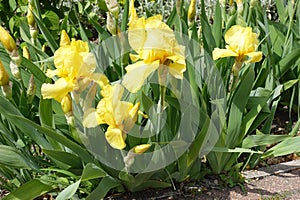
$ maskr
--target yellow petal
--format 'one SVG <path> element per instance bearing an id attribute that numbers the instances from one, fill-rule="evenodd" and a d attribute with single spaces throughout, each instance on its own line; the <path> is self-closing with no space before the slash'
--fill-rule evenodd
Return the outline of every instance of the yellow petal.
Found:
<path id="1" fill-rule="evenodd" d="M 139 145 L 135 147 L 134 148 L 134 153 L 138 154 L 142 154 L 143 153 L 149 149 L 151 145 L 149 144 L 141 144 L 143 145 Z"/>
<path id="2" fill-rule="evenodd" d="M 244 54 L 250 58 L 247 60 L 246 59 L 246 63 L 250 63 L 257 62 L 261 61 L 262 57 L 262 52 L 251 52 L 246 54 Z"/>
<path id="3" fill-rule="evenodd" d="M 65 77 L 63 78 L 69 77 L 69 79 L 73 79 L 76 77 L 77 77 L 80 67 L 82 66 L 83 60 L 78 51 L 76 51 L 76 48 L 69 46 L 65 47 L 60 47 L 54 54 L 54 63 L 56 67 L 58 72 L 57 75 L 60 77 Z"/>
<path id="4" fill-rule="evenodd" d="M 123 97 L 124 87 L 120 84 L 115 84 L 114 86 L 113 84 L 112 91 L 112 102 L 111 100 L 113 108 L 115 108 L 117 105 L 120 100 L 121 102 L 122 95 Z"/>
<path id="5" fill-rule="evenodd" d="M 169 67 L 168 66 L 169 73 L 173 76 L 178 79 L 183 79 L 183 74 L 186 70 L 186 65 L 184 64 L 176 63 L 172 63 L 168 65 Z"/>
<path id="6" fill-rule="evenodd" d="M 132 128 L 137 120 L 137 117 L 139 109 L 140 104 L 139 102 L 137 103 L 133 106 L 134 105 L 130 103 L 130 105 L 127 111 L 128 113 L 126 117 L 126 119 L 125 119 L 123 124 L 124 124 L 123 128 L 125 132 L 129 132 Z"/>
<path id="7" fill-rule="evenodd" d="M 83 126 L 87 128 L 97 127 L 95 126 L 99 125 L 97 118 L 98 118 L 98 113 L 97 115 L 96 109 L 92 108 L 88 108 L 84 114 L 83 121 Z"/>
<path id="8" fill-rule="evenodd" d="M 126 146 L 125 139 L 126 135 L 123 136 L 123 134 L 121 130 L 117 128 L 109 126 L 105 134 L 106 139 L 107 141 L 113 148 L 118 149 L 124 149 Z"/>
<path id="9" fill-rule="evenodd" d="M 152 16 L 148 18 L 147 17 L 147 21 L 156 20 L 162 21 L 163 18 L 162 15 L 155 15 L 153 16 Z"/>
<path id="10" fill-rule="evenodd" d="M 139 18 L 131 23 L 128 29 L 128 38 L 130 46 L 138 53 L 143 48 L 146 37 L 145 24 L 145 19 L 143 18 Z"/>
<path id="11" fill-rule="evenodd" d="M 76 40 L 73 38 L 72 37 L 71 46 L 74 47 L 75 47 L 77 52 L 89 52 L 89 48 L 88 43 L 81 40 Z"/>
<path id="12" fill-rule="evenodd" d="M 140 55 L 132 54 L 130 54 L 130 58 L 132 62 L 135 62 L 139 60 L 140 59 Z"/>
<path id="13" fill-rule="evenodd" d="M 116 124 L 118 127 L 124 129 L 121 131 L 126 131 L 130 129 L 131 127 L 125 130 L 126 120 L 129 119 L 129 111 L 132 109 L 133 105 L 132 103 L 123 101 L 119 101 L 113 108 L 114 110 L 113 114 Z"/>
<path id="14" fill-rule="evenodd" d="M 224 57 L 237 56 L 238 56 L 238 54 L 231 50 L 227 49 L 223 49 L 215 48 L 212 53 L 213 57 L 213 61 L 214 60 Z"/>
<path id="15" fill-rule="evenodd" d="M 109 84 L 109 80 L 108 79 L 104 74 L 98 73 L 94 73 L 91 75 L 91 79 L 98 83 L 101 88 L 102 88 L 106 85 Z"/>
<path id="16" fill-rule="evenodd" d="M 97 106 L 97 118 L 98 124 L 103 124 L 114 125 L 116 124 L 115 121 L 113 114 L 113 109 L 112 104 L 110 99 L 102 98 L 104 99 L 101 99 Z"/>
<path id="17" fill-rule="evenodd" d="M 142 61 L 135 63 L 126 67 L 127 73 L 127 75 L 126 73 L 122 82 L 126 89 L 133 93 L 137 92 L 141 87 L 148 76 L 159 67 L 159 60 L 150 64 L 146 64 Z"/>
<path id="18" fill-rule="evenodd" d="M 134 20 L 135 22 L 136 18 L 137 20 L 138 18 L 134 5 L 134 0 L 130 0 L 129 9 L 129 14 L 130 18 L 128 24 L 130 26 Z"/>
<path id="19" fill-rule="evenodd" d="M 41 89 L 42 95 L 44 99 L 49 99 L 53 98 L 59 102 L 61 102 L 62 98 L 64 98 L 68 93 L 72 91 L 74 86 L 72 83 L 68 82 L 63 78 L 59 78 L 54 84 L 48 84 L 50 83 L 44 84 L 42 85 Z"/>
<path id="20" fill-rule="evenodd" d="M 70 45 L 70 39 L 65 30 L 62 30 L 61 35 L 60 41 L 60 45 L 61 47 L 64 46 Z"/>
<path id="21" fill-rule="evenodd" d="M 58 72 L 59 71 L 55 70 L 48 69 L 46 73 L 46 75 L 50 78 L 52 78 L 58 74 Z"/>
<path id="22" fill-rule="evenodd" d="M 89 53 L 81 53 L 81 55 L 83 58 L 83 62 L 78 73 L 78 76 L 90 77 L 92 75 L 96 68 L 96 59 L 94 55 L 95 54 Z"/>
<path id="23" fill-rule="evenodd" d="M 258 43 L 257 34 L 252 32 L 252 28 L 250 27 L 243 27 L 238 25 L 234 25 L 226 32 L 225 36 L 225 40 L 228 45 L 229 43 L 229 49 L 230 49 L 236 52 L 240 55 L 244 55 L 246 53 L 255 51 L 257 47 Z"/>

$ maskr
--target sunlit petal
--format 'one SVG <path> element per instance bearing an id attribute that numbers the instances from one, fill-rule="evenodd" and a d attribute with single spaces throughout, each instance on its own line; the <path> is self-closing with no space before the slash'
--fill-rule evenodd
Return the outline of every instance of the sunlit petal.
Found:
<path id="1" fill-rule="evenodd" d="M 83 121 L 83 125 L 84 127 L 89 128 L 95 127 L 100 124 L 97 119 L 98 117 L 96 110 L 96 109 L 93 108 L 89 108 L 84 114 Z"/>
<path id="2" fill-rule="evenodd" d="M 231 50 L 227 49 L 223 49 L 215 48 L 212 53 L 214 61 L 215 60 L 223 57 L 238 56 L 238 54 Z"/>
<path id="3" fill-rule="evenodd" d="M 159 61 L 156 61 L 150 64 L 146 64 L 142 61 L 140 61 L 138 62 L 133 64 L 126 67 L 127 73 L 125 75 L 123 80 L 122 83 L 126 89 L 133 93 L 138 91 L 141 87 L 148 76 L 159 67 Z"/>
<path id="4" fill-rule="evenodd" d="M 122 131 L 120 129 L 113 127 L 109 126 L 105 134 L 106 139 L 107 141 L 113 148 L 118 149 L 124 149 L 126 146 L 125 139 L 126 135 L 123 135 Z"/>
<path id="5" fill-rule="evenodd" d="M 54 84 L 43 84 L 41 88 L 42 95 L 44 99 L 49 99 L 53 98 L 59 102 L 61 102 L 62 98 L 72 91 L 74 86 L 72 83 L 68 82 L 63 78 L 59 78 Z"/>
<path id="6" fill-rule="evenodd" d="M 262 57 L 262 52 L 251 52 L 246 54 L 244 54 L 250 58 L 247 60 L 246 59 L 246 63 L 258 62 L 261 61 Z"/>

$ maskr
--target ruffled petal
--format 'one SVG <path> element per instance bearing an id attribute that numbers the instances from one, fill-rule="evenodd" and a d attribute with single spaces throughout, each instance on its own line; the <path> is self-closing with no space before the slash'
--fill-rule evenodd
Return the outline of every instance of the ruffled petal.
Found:
<path id="1" fill-rule="evenodd" d="M 133 105 L 132 103 L 123 101 L 119 101 L 113 108 L 114 108 L 114 112 L 113 113 L 116 124 L 118 127 L 124 129 L 124 130 L 121 131 L 125 131 L 125 121 L 129 118 L 129 111 L 132 109 Z"/>
<path id="2" fill-rule="evenodd" d="M 83 61 L 82 66 L 81 66 L 79 71 L 78 76 L 90 77 L 92 75 L 96 68 L 96 59 L 94 55 L 95 54 L 89 53 L 82 53 L 84 55 L 82 55 L 83 57 Z"/>
<path id="3" fill-rule="evenodd" d="M 75 40 L 73 37 L 70 45 L 73 47 L 75 47 L 76 51 L 79 52 L 89 52 L 89 48 L 88 43 L 81 40 Z"/>
<path id="4" fill-rule="evenodd" d="M 257 62 L 261 61 L 262 57 L 262 52 L 252 52 L 250 53 L 244 54 L 250 58 L 244 62 L 249 63 Z"/>
<path id="5" fill-rule="evenodd" d="M 78 74 L 80 68 L 83 62 L 83 60 L 79 53 L 79 52 L 76 51 L 76 49 L 71 47 L 72 46 L 68 46 L 66 47 L 62 47 L 57 50 L 54 55 L 54 63 L 56 67 L 58 72 L 57 75 L 60 77 L 68 78 L 70 79 L 74 79 Z"/>
<path id="6" fill-rule="evenodd" d="M 183 74 L 186 70 L 186 66 L 185 64 L 175 63 L 176 62 L 169 64 L 168 67 L 169 73 L 173 76 L 178 79 L 183 79 Z"/>
<path id="7" fill-rule="evenodd" d="M 97 119 L 99 124 L 105 124 L 105 123 L 109 125 L 115 125 L 115 120 L 113 114 L 113 109 L 112 104 L 110 99 L 102 98 L 104 99 L 101 99 L 97 106 L 97 110 L 96 110 L 98 115 Z"/>
<path id="8" fill-rule="evenodd" d="M 122 83 L 126 89 L 133 93 L 137 92 L 141 87 L 148 76 L 159 67 L 159 61 L 155 61 L 155 62 L 149 64 L 145 64 L 143 61 L 139 61 L 139 62 L 133 64 L 126 67 L 127 73 L 125 75 L 123 80 Z"/>
<path id="9" fill-rule="evenodd" d="M 128 38 L 130 46 L 138 53 L 143 48 L 145 40 L 146 40 L 145 22 L 145 20 L 144 18 L 140 18 L 135 20 L 130 24 L 130 25 L 128 29 Z"/>
<path id="10" fill-rule="evenodd" d="M 224 57 L 237 56 L 239 55 L 235 52 L 231 50 L 227 49 L 223 49 L 215 48 L 212 53 L 213 57 L 213 61 L 214 60 Z"/>
<path id="11" fill-rule="evenodd" d="M 229 47 L 232 51 L 233 50 L 239 54 L 240 55 L 244 55 L 249 52 L 254 52 L 256 49 L 258 45 L 258 43 L 257 34 L 252 32 L 252 28 L 250 27 L 243 27 L 238 25 L 234 25 L 226 32 L 225 36 L 225 40 L 228 45 L 229 43 Z"/>
<path id="12" fill-rule="evenodd" d="M 84 113 L 83 122 L 83 126 L 87 128 L 91 128 L 95 127 L 100 124 L 97 119 L 98 117 L 96 110 L 97 109 L 91 108 L 90 108 Z"/>
<path id="13" fill-rule="evenodd" d="M 112 86 L 112 96 L 111 100 L 113 108 L 115 108 L 117 106 L 118 102 L 120 102 L 124 92 L 124 87 L 120 84 L 116 84 Z"/>
<path id="14" fill-rule="evenodd" d="M 125 139 L 126 135 L 123 135 L 122 131 L 118 128 L 109 126 L 105 134 L 106 139 L 109 144 L 114 148 L 116 149 L 120 149 L 120 150 L 125 148 L 126 146 Z"/>
<path id="15" fill-rule="evenodd" d="M 109 84 L 109 80 L 108 79 L 104 74 L 98 73 L 93 73 L 90 78 L 92 80 L 99 84 L 99 85 L 102 89 L 104 86 Z"/>
<path id="16" fill-rule="evenodd" d="M 49 99 L 53 98 L 59 102 L 61 102 L 62 98 L 66 96 L 68 93 L 72 91 L 74 86 L 72 83 L 68 82 L 63 78 L 59 78 L 54 84 L 43 84 L 41 88 L 42 95 L 44 99 Z"/>

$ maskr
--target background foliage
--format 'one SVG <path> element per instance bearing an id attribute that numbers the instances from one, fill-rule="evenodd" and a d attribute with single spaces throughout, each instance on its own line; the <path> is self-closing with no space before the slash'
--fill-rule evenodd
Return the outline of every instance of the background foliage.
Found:
<path id="1" fill-rule="evenodd" d="M 10 66 L 11 59 L 2 44 L 0 58 L 10 77 L 12 84 L 12 97 L 8 99 L 2 92 L 0 98 L 0 186 L 11 193 L 3 199 L 31 199 L 48 194 L 58 199 L 82 198 L 91 199 L 104 197 L 108 192 L 138 191 L 148 187 L 169 187 L 176 181 L 183 181 L 187 179 L 200 178 L 207 172 L 221 174 L 237 181 L 241 181 L 233 175 L 248 167 L 255 167 L 261 159 L 285 155 L 299 151 L 300 102 L 300 8 L 298 0 L 284 3 L 280 0 L 261 2 L 253 0 L 243 2 L 243 12 L 237 12 L 237 4 L 224 1 L 200 1 L 196 8 L 196 15 L 193 23 L 188 22 L 189 1 L 136 1 L 135 5 L 140 16 L 148 17 L 157 14 L 162 14 L 167 25 L 180 34 L 189 36 L 190 45 L 186 46 L 193 63 L 187 63 L 187 71 L 185 75 L 200 107 L 201 122 L 193 143 L 186 152 L 166 168 L 148 173 L 134 174 L 109 168 L 94 157 L 79 138 L 81 133 L 68 124 L 60 104 L 53 100 L 41 99 L 41 84 L 53 81 L 45 75 L 46 69 L 54 69 L 53 54 L 58 49 L 61 30 L 66 30 L 70 38 L 77 38 L 88 42 L 98 61 L 98 70 L 102 70 L 101 66 L 112 63 L 104 72 L 112 83 L 121 78 L 124 67 L 131 62 L 127 56 L 121 61 L 108 54 L 104 54 L 105 46 L 98 47 L 111 35 L 107 28 L 106 18 L 107 6 L 103 0 L 93 1 L 62 1 L 58 0 L 46 1 L 31 0 L 35 7 L 34 16 L 36 23 L 37 37 L 33 39 L 26 18 L 28 2 L 24 0 L 0 1 L 1 23 L 16 41 L 20 56 L 24 45 L 28 47 L 31 58 L 22 57 L 20 81 L 11 75 Z M 213 62 L 210 57 L 213 48 L 225 48 L 224 34 L 234 24 L 249 26 L 259 35 L 259 50 L 263 52 L 263 60 L 258 63 L 245 65 L 240 72 L 238 80 L 232 85 L 231 67 L 234 62 L 234 58 L 223 58 Z M 209 69 L 209 65 L 214 64 L 221 75 L 227 103 L 223 113 L 219 114 L 218 119 L 224 126 L 220 128 L 221 134 L 215 146 L 206 157 L 202 155 L 209 123 L 214 120 L 214 114 L 210 109 L 214 104 L 207 89 L 207 81 L 196 79 L 199 72 L 194 63 L 205 63 L 201 69 Z M 172 133 L 178 126 L 181 111 L 177 101 L 172 92 L 167 92 L 165 102 L 169 105 L 167 126 L 158 142 L 167 142 Z M 139 99 L 145 112 L 154 104 L 158 103 L 160 94 L 157 85 L 148 85 L 138 94 L 129 96 L 129 100 Z M 288 135 L 276 135 L 272 133 L 272 124 L 276 113 L 283 110 L 289 113 Z M 129 0 L 119 1 L 121 10 L 118 22 L 121 31 L 127 30 Z M 32 100 L 27 91 L 31 75 L 33 75 L 36 91 Z M 200 51 L 205 51 L 205 56 L 199 58 L 193 57 Z M 128 144 L 136 144 L 135 138 L 128 137 Z M 294 125 L 292 116 L 296 116 L 297 120 Z M 272 143 L 271 149 L 266 147 Z"/>

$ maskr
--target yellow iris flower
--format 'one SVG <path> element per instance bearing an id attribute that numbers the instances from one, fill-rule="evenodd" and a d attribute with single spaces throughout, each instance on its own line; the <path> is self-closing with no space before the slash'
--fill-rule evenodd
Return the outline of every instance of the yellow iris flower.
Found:
<path id="1" fill-rule="evenodd" d="M 135 11 L 133 1 L 130 1 L 130 16 L 128 32 L 128 39 L 131 46 L 137 54 L 131 54 L 130 57 L 135 63 L 126 67 L 127 74 L 124 77 L 122 84 L 131 92 L 136 92 L 143 84 L 145 80 L 152 72 L 156 70 L 162 65 L 167 66 L 168 72 L 176 78 L 181 80 L 183 77 L 183 73 L 186 69 L 184 51 L 184 47 L 178 44 L 176 40 L 175 35 L 172 29 L 162 21 L 162 16 L 158 14 L 147 19 L 143 18 L 138 18 Z"/>
<path id="2" fill-rule="evenodd" d="M 47 70 L 47 76 L 51 78 L 58 75 L 59 79 L 53 84 L 43 84 L 41 89 L 43 98 L 48 99 L 53 98 L 60 102 L 70 91 L 82 89 L 82 85 L 87 82 L 91 79 L 96 77 L 98 75 L 93 73 L 96 67 L 96 60 L 93 54 L 89 52 L 88 42 L 82 42 L 84 41 L 72 39 L 71 42 L 65 31 L 62 31 L 60 44 L 60 48 L 55 52 L 54 57 L 54 63 L 56 67 L 56 70 Z"/>
<path id="3" fill-rule="evenodd" d="M 235 62 L 233 70 L 236 76 L 238 71 L 241 67 L 244 62 L 247 63 L 259 62 L 262 58 L 262 52 L 256 52 L 259 43 L 257 38 L 258 36 L 256 33 L 252 32 L 252 28 L 250 27 L 243 27 L 238 25 L 234 25 L 226 32 L 225 37 L 225 42 L 229 45 L 226 45 L 226 49 L 223 49 L 215 48 L 212 53 L 214 61 L 215 60 L 224 57 L 231 57 L 231 56 L 235 57 Z"/>
<path id="4" fill-rule="evenodd" d="M 105 133 L 105 137 L 108 142 L 113 148 L 120 149 L 124 149 L 126 146 L 125 140 L 126 138 L 126 134 L 131 130 L 134 125 L 136 121 L 140 103 L 133 104 L 129 102 L 121 101 L 124 89 L 120 84 L 112 85 L 108 84 L 102 86 L 101 94 L 103 98 L 100 101 L 97 106 L 97 109 L 91 108 L 87 110 L 84 116 L 83 125 L 88 128 L 94 127 L 100 124 L 105 124 L 109 125 Z"/>

